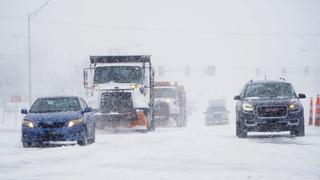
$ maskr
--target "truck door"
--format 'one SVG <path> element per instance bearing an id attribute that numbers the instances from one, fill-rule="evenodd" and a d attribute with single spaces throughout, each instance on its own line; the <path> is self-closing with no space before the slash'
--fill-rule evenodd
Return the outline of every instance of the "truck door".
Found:
<path id="1" fill-rule="evenodd" d="M 84 68 L 83 76 L 84 78 L 84 86 L 86 89 L 90 89 L 93 85 L 94 81 L 94 68 Z"/>

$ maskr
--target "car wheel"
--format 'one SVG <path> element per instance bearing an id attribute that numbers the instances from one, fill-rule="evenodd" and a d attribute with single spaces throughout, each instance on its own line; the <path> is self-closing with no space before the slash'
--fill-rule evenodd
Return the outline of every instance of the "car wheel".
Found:
<path id="1" fill-rule="evenodd" d="M 240 138 L 246 138 L 247 136 L 247 130 L 246 132 L 245 128 L 240 121 L 237 121 L 236 124 L 236 135 Z"/>
<path id="2" fill-rule="evenodd" d="M 300 123 L 298 127 L 290 131 L 290 134 L 294 136 L 298 136 L 301 137 L 305 136 L 305 128 L 304 123 Z"/>
<path id="3" fill-rule="evenodd" d="M 93 131 L 92 139 L 90 140 L 90 144 L 91 144 L 95 143 L 95 128 L 94 126 Z"/>
<path id="4" fill-rule="evenodd" d="M 77 141 L 77 144 L 81 146 L 84 146 L 88 144 L 87 131 L 86 129 L 85 132 L 86 133 L 84 133 L 82 138 L 81 139 Z"/>
<path id="5" fill-rule="evenodd" d="M 25 148 L 29 148 L 31 145 L 31 143 L 23 142 L 23 147 Z"/>

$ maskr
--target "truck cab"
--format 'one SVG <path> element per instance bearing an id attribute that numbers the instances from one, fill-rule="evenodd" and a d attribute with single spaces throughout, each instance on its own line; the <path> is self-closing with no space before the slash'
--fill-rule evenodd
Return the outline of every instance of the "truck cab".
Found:
<path id="1" fill-rule="evenodd" d="M 151 63 L 150 56 L 141 55 L 143 56 L 90 56 L 90 67 L 84 69 L 84 86 L 87 90 L 87 95 L 91 97 L 91 102 L 96 111 L 95 114 L 95 118 L 97 127 L 103 129 L 118 129 L 122 130 L 129 129 L 133 129 L 145 131 L 154 129 L 152 109 L 153 109 L 153 101 L 154 71 Z"/>
<path id="2" fill-rule="evenodd" d="M 186 99 L 185 92 L 183 86 L 178 86 L 177 82 L 156 82 L 155 85 L 154 93 L 155 99 L 155 107 L 163 107 L 161 108 L 156 108 L 155 111 L 157 122 L 165 121 L 169 121 L 171 119 L 170 118 L 175 120 L 177 127 L 186 126 Z M 166 111 L 163 111 L 163 109 L 166 109 Z M 160 112 L 161 109 L 163 112 Z"/>

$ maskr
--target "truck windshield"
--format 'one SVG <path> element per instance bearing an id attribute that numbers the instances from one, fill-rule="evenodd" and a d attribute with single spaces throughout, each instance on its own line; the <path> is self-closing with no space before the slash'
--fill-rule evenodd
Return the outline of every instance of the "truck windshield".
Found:
<path id="1" fill-rule="evenodd" d="M 176 98 L 177 96 L 177 89 L 175 88 L 155 88 L 154 90 L 155 98 Z"/>
<path id="2" fill-rule="evenodd" d="M 97 67 L 95 71 L 94 79 L 94 83 L 100 84 L 101 83 L 108 83 L 112 82 L 119 83 L 137 83 L 141 84 L 142 82 L 142 71 L 141 67 L 137 66 L 105 66 L 101 67 Z"/>
<path id="3" fill-rule="evenodd" d="M 30 113 L 43 113 L 52 112 L 71 111 L 80 111 L 81 109 L 78 99 L 74 97 L 68 97 L 64 98 L 42 98 L 35 101 L 30 110 Z"/>
<path id="4" fill-rule="evenodd" d="M 248 85 L 246 89 L 244 94 L 244 98 L 296 98 L 295 92 L 294 91 L 291 85 L 286 83 L 262 83 L 260 84 L 252 84 Z"/>

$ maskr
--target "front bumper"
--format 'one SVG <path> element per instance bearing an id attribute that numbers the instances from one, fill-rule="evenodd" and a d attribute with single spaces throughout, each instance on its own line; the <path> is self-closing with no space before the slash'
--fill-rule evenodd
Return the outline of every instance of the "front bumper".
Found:
<path id="1" fill-rule="evenodd" d="M 115 114 L 112 115 L 108 114 L 103 114 L 95 115 L 95 119 L 96 127 L 100 129 L 104 129 L 119 130 L 123 131 L 136 130 L 146 130 L 147 128 L 147 121 L 143 113 L 140 114 L 136 114 L 132 113 L 131 115 Z"/>
<path id="2" fill-rule="evenodd" d="M 206 123 L 209 124 L 225 124 L 229 122 L 229 120 L 225 118 L 206 118 Z"/>
<path id="3" fill-rule="evenodd" d="M 65 126 L 61 128 L 34 128 L 22 127 L 22 137 L 21 139 L 23 143 L 45 142 L 48 141 L 76 141 L 81 139 L 84 135 L 84 127 L 81 123 L 70 128 Z"/>
<path id="4" fill-rule="evenodd" d="M 288 112 L 287 116 L 283 117 L 268 117 L 270 118 L 258 117 L 256 114 L 252 113 L 238 112 L 238 116 L 237 120 L 241 122 L 241 124 L 245 127 L 247 131 L 260 132 L 272 132 L 289 131 L 296 128 L 302 123 L 304 123 L 304 117 L 303 112 L 301 109 L 300 111 L 294 112 Z"/>

